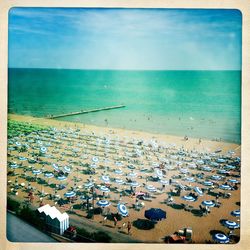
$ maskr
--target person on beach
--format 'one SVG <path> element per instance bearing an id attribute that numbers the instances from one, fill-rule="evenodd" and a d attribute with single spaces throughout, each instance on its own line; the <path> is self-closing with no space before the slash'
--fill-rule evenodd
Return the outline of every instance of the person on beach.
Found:
<path id="1" fill-rule="evenodd" d="M 128 234 L 130 234 L 131 226 L 131 222 L 129 220 L 127 226 Z"/>
<path id="2" fill-rule="evenodd" d="M 117 219 L 115 215 L 114 217 L 114 227 L 116 227 L 117 223 Z"/>

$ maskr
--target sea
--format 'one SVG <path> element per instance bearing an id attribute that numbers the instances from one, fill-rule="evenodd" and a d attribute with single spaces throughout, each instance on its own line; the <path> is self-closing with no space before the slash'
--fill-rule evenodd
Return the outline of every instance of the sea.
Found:
<path id="1" fill-rule="evenodd" d="M 241 144 L 241 71 L 212 71 L 176 70 L 172 71 L 158 70 L 93 70 L 9 68 L 8 77 L 8 112 L 16 114 L 29 115 L 37 117 L 45 117 L 49 115 L 56 115 L 83 110 L 88 110 L 124 104 L 124 108 L 103 111 L 59 118 L 59 120 L 69 121 L 113 128 L 121 128 L 155 133 L 227 141 Z"/>

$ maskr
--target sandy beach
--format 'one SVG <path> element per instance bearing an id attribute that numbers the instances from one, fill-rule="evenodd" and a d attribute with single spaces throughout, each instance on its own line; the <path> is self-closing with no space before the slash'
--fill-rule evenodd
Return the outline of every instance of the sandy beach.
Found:
<path id="1" fill-rule="evenodd" d="M 39 206 L 41 193 L 45 194 L 42 200 L 43 204 L 55 205 L 61 212 L 68 211 L 73 206 L 74 214 L 69 214 L 73 221 L 77 220 L 79 224 L 94 220 L 102 228 L 109 227 L 118 232 L 126 233 L 126 227 L 122 227 L 123 223 L 132 223 L 131 236 L 135 239 L 145 242 L 163 243 L 165 237 L 183 228 L 191 228 L 193 233 L 192 237 L 193 243 L 215 242 L 211 239 L 213 232 L 218 231 L 228 234 L 230 229 L 221 224 L 221 220 L 240 221 L 230 212 L 240 209 L 240 166 L 234 167 L 233 163 L 241 156 L 241 145 L 221 141 L 199 140 L 199 138 L 187 138 L 168 135 L 157 134 L 121 129 L 116 129 L 48 119 L 17 115 L 9 115 L 9 121 L 16 121 L 25 124 L 34 124 L 43 127 L 40 131 L 27 134 L 21 134 L 16 138 L 10 138 L 8 142 L 8 171 L 15 172 L 8 176 L 8 195 L 18 194 L 15 197 L 23 201 L 27 200 L 27 188 L 29 184 L 35 190 L 33 204 Z M 94 202 L 94 206 L 97 207 L 96 201 L 103 199 L 107 200 L 111 203 L 106 209 L 110 213 L 117 213 L 117 203 L 124 203 L 129 212 L 129 216 L 123 217 L 114 228 L 114 221 L 108 219 L 103 223 L 104 216 L 100 214 L 96 215 L 91 219 L 87 219 L 87 210 L 79 206 L 83 201 L 80 197 L 87 194 L 88 190 L 84 185 L 93 181 L 98 198 Z M 144 212 L 151 208 L 159 208 L 166 211 L 166 219 L 157 222 L 152 229 L 148 230 L 138 227 L 135 221 L 146 220 Z M 49 194 L 54 195 L 56 187 L 50 184 L 65 184 L 66 188 L 56 191 L 56 196 L 65 199 L 64 195 L 68 190 L 76 192 L 74 202 L 59 206 L 56 200 L 49 198 Z M 218 193 L 222 195 L 230 193 L 229 198 L 218 197 L 218 206 L 209 207 L 210 211 L 207 215 L 200 215 L 200 206 L 203 201 L 215 201 Z M 64 173 L 67 179 L 61 182 L 56 178 L 46 178 L 44 173 L 53 173 L 54 176 L 58 176 L 58 172 L 53 168 L 53 163 Z M 130 182 L 136 182 L 138 186 L 133 192 L 149 193 L 149 199 L 141 199 L 130 193 L 131 187 Z M 199 187 L 203 193 L 191 202 L 182 198 L 193 192 L 195 187 Z M 179 196 L 170 195 L 173 199 L 172 204 L 166 204 L 169 194 L 179 186 L 183 187 Z M 33 170 L 42 170 L 33 181 L 29 181 L 29 176 L 34 177 Z M 107 186 L 110 191 L 103 196 L 100 186 Z M 19 147 L 28 143 L 28 149 L 21 152 Z M 229 185 L 229 190 L 223 190 L 220 185 Z M 210 186 L 204 185 L 204 181 L 210 181 L 214 184 Z M 240 229 L 236 229 L 232 232 L 239 237 Z M 109 180 L 105 183 L 102 176 L 108 176 Z M 123 180 L 123 184 L 116 183 L 116 179 Z M 185 205 L 191 205 L 191 209 L 186 209 Z M 44 153 L 40 152 L 42 147 L 46 149 Z M 154 191 L 149 191 L 149 187 L 153 187 Z M 165 180 L 165 187 L 160 181 Z M 114 170 L 122 170 L 119 174 Z M 69 169 L 64 172 L 65 166 Z M 33 163 L 27 161 L 34 159 Z M 18 185 L 18 190 L 14 187 Z"/>

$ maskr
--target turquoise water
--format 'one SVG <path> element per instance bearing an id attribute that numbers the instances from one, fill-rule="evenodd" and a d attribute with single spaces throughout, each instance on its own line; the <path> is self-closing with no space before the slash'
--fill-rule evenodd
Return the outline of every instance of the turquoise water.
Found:
<path id="1" fill-rule="evenodd" d="M 66 117 L 60 120 L 75 121 L 102 126 L 114 127 L 185 136 L 207 138 L 211 139 L 220 138 L 227 141 L 240 143 L 241 113 L 241 71 L 127 71 L 105 70 L 75 70 L 53 69 L 9 69 L 9 83 L 8 102 L 9 113 L 14 113 L 41 117 L 51 114 L 57 114 L 114 105 L 125 104 L 125 108 Z"/>

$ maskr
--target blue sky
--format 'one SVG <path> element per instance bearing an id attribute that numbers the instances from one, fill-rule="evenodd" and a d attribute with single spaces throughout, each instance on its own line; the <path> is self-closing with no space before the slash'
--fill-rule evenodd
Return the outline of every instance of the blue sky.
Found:
<path id="1" fill-rule="evenodd" d="M 181 70 L 204 69 L 208 70 L 241 69 L 241 13 L 236 10 L 148 9 L 106 9 L 22 8 L 12 8 L 9 13 L 9 67 L 58 68 L 103 69 L 112 69 Z"/>

